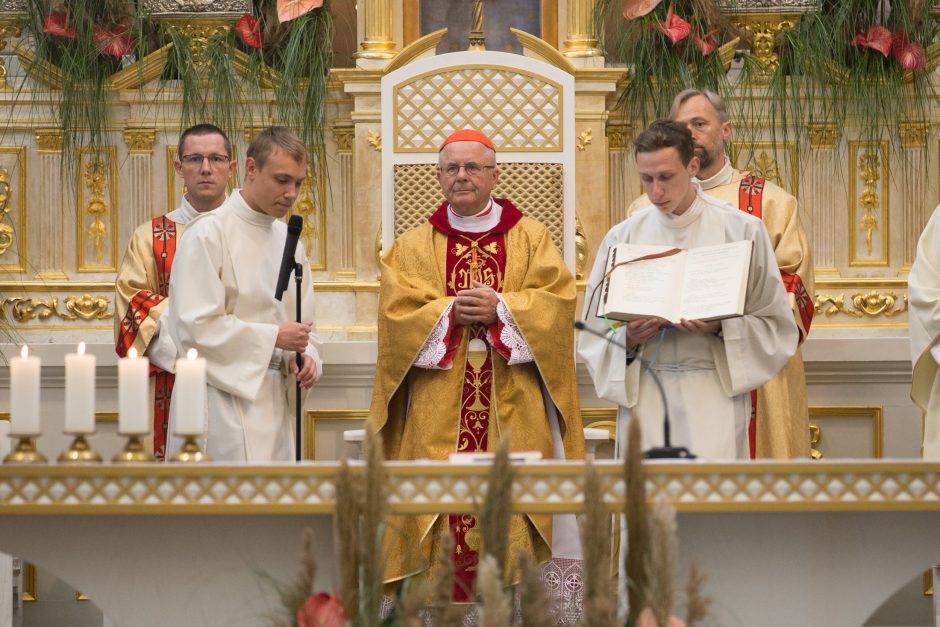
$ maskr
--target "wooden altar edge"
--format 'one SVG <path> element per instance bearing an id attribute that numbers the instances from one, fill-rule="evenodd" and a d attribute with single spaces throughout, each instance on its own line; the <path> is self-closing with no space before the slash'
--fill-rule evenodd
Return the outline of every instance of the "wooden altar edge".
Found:
<path id="1" fill-rule="evenodd" d="M 296 515 L 333 513 L 337 463 L 292 465 L 238 466 L 208 464 L 196 466 L 166 465 L 71 467 L 55 466 L 0 466 L 0 515 L 190 515 L 261 514 Z M 865 462 L 655 463 L 648 466 L 647 489 L 650 500 L 665 495 L 680 512 L 777 512 L 940 511 L 940 462 Z M 489 468 L 485 466 L 458 466 L 442 463 L 388 463 L 390 511 L 395 514 L 475 512 L 485 490 Z M 515 510 L 532 513 L 580 512 L 584 466 L 583 462 L 516 465 Z M 624 490 L 620 462 L 597 462 L 605 500 L 613 510 L 623 509 Z"/>

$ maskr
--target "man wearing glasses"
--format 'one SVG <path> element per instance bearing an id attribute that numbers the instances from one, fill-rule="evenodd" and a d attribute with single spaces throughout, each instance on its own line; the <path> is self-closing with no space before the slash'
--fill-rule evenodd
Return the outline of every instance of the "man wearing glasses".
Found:
<path id="1" fill-rule="evenodd" d="M 492 451 L 500 439 L 509 437 L 514 451 L 539 451 L 544 458 L 582 458 L 584 449 L 573 358 L 573 320 L 576 297 L 575 283 L 545 226 L 524 215 L 506 199 L 491 197 L 499 177 L 495 146 L 482 132 L 460 129 L 445 140 L 439 152 L 438 177 L 445 200 L 425 223 L 400 236 L 381 260 L 377 371 L 369 421 L 382 434 L 386 459 L 401 460 L 425 459 L 446 460 L 451 453 Z M 454 601 L 470 600 L 480 547 L 478 522 L 471 516 L 410 516 L 387 526 L 385 581 L 394 581 L 434 564 L 446 532 L 454 537 L 452 558 L 456 567 Z M 512 562 L 523 551 L 541 561 L 553 556 L 577 558 L 580 553 L 575 522 L 534 515 L 512 517 L 509 554 Z"/>
<path id="2" fill-rule="evenodd" d="M 167 298 L 171 271 L 178 241 L 185 226 L 198 215 L 217 209 L 226 199 L 226 186 L 234 171 L 230 141 L 222 130 L 210 124 L 201 124 L 185 129 L 179 140 L 175 170 L 184 182 L 185 190 L 177 209 L 138 226 L 133 234 L 116 278 L 116 311 L 121 313 L 115 320 L 116 352 L 124 358 L 131 348 L 150 359 L 153 403 L 153 453 L 160 460 L 164 460 L 170 401 L 174 380 L 176 349 L 161 322 L 169 304 Z"/>

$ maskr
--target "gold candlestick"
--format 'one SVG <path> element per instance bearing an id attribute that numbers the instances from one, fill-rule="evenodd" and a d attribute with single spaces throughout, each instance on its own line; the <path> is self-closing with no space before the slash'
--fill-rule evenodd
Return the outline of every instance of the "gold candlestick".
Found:
<path id="1" fill-rule="evenodd" d="M 36 436 L 19 435 L 17 443 L 14 449 L 2 460 L 7 464 L 39 464 L 46 463 L 47 459 L 36 449 Z"/>
<path id="2" fill-rule="evenodd" d="M 112 463 L 146 463 L 155 461 L 154 457 L 144 446 L 140 435 L 134 434 L 129 434 L 127 443 L 124 449 L 112 458 Z"/>
<path id="3" fill-rule="evenodd" d="M 77 433 L 69 449 L 61 454 L 58 459 L 59 463 L 73 464 L 96 463 L 100 463 L 102 460 L 101 456 L 91 448 L 86 439 L 84 434 Z"/>
<path id="4" fill-rule="evenodd" d="M 206 462 L 211 461 L 208 455 L 202 451 L 197 439 L 197 435 L 184 435 L 185 440 L 181 449 L 171 460 L 172 462 L 193 463 Z"/>

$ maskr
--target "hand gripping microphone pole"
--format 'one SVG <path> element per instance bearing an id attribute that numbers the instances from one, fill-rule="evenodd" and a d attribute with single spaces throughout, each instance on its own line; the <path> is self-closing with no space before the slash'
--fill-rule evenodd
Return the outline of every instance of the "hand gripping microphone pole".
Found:
<path id="1" fill-rule="evenodd" d="M 637 355 L 636 357 L 655 383 L 660 393 L 664 410 L 663 425 L 663 446 L 651 448 L 643 454 L 647 459 L 693 459 L 697 457 L 684 447 L 673 447 L 671 443 L 670 432 L 671 427 L 666 394 L 659 377 L 652 369 L 650 363 Z M 586 332 L 601 338 L 611 345 L 620 348 L 629 353 L 628 347 L 623 343 L 617 341 L 606 335 L 588 327 L 583 321 L 576 321 L 573 326 L 580 331 Z"/>
<path id="2" fill-rule="evenodd" d="M 294 215 L 289 218 L 287 229 L 287 235 L 283 252 L 275 295 L 276 300 L 281 301 L 288 285 L 291 273 L 295 275 L 296 296 L 295 300 L 296 310 L 296 322 L 301 322 L 301 308 L 302 292 L 301 288 L 303 271 L 302 264 L 295 262 L 296 249 L 303 226 L 303 217 L 299 215 Z M 302 456 L 301 441 L 302 414 L 301 401 L 301 391 L 300 382 L 298 377 L 295 388 L 295 460 L 300 461 Z M 296 362 L 298 374 L 303 365 L 302 355 L 299 351 L 296 355 Z"/>

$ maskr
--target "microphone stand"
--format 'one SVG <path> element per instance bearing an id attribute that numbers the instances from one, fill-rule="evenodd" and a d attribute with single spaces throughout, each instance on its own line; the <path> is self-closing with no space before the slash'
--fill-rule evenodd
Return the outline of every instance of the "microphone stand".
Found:
<path id="1" fill-rule="evenodd" d="M 664 388 L 659 377 L 653 370 L 650 363 L 637 354 L 636 357 L 655 383 L 660 393 L 664 410 L 663 427 L 663 437 L 664 445 L 660 447 L 654 447 L 646 451 L 643 455 L 648 459 L 693 459 L 697 457 L 684 447 L 674 447 L 671 443 L 671 425 L 669 416 L 667 399 Z M 629 354 L 629 349 L 625 343 L 619 342 L 589 327 L 582 321 L 576 321 L 573 326 L 580 331 L 584 331 L 601 338 L 611 345 L 622 349 Z"/>
<path id="2" fill-rule="evenodd" d="M 301 461 L 302 457 L 302 442 L 301 431 L 302 427 L 301 388 L 299 376 L 295 379 L 295 461 Z M 301 322 L 301 307 L 302 291 L 301 287 L 303 274 L 303 268 L 301 263 L 295 263 L 295 268 L 294 275 L 296 292 L 295 297 L 295 310 L 296 322 Z M 303 364 L 302 353 L 298 352 L 295 355 L 298 372 L 298 376 Z"/>

